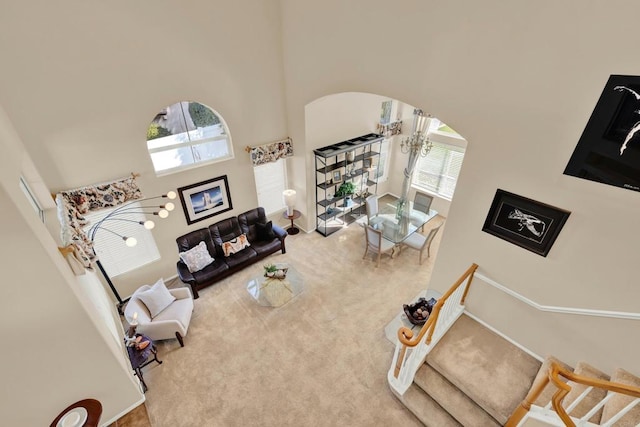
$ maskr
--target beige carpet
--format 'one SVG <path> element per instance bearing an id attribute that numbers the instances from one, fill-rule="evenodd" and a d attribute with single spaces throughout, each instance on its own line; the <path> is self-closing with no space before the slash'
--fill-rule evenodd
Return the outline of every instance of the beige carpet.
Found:
<path id="1" fill-rule="evenodd" d="M 415 296 L 427 287 L 442 230 L 434 240 L 430 258 L 418 266 L 418 251 L 407 249 L 393 259 L 384 255 L 378 269 L 370 256 L 363 260 L 365 231 L 357 223 L 326 238 L 315 232 L 290 236 L 286 240 L 287 254 L 274 254 L 266 262 L 286 262 L 304 277 L 304 292 L 277 309 L 259 306 L 245 289 L 248 279 L 263 273 L 261 262 L 201 291 L 183 349 L 175 340 L 158 342 L 159 356 L 165 363 L 146 367 L 144 373 L 149 387 L 146 404 L 153 427 L 174 426 L 416 426 L 422 425 L 391 393 L 386 378 L 394 349 L 384 335 L 384 326 Z M 426 226 L 424 233 L 445 220 L 438 216 Z"/>

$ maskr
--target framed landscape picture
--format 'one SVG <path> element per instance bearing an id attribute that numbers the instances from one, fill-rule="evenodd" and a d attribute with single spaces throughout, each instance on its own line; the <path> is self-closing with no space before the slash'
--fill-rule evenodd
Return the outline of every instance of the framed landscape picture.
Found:
<path id="1" fill-rule="evenodd" d="M 503 190 L 498 189 L 493 200 L 482 230 L 488 233 L 538 254 L 546 257 L 570 214 L 568 211 L 523 197 Z"/>
<path id="2" fill-rule="evenodd" d="M 186 218 L 187 224 L 191 224 L 218 214 L 228 211 L 232 209 L 232 203 L 229 191 L 227 176 L 226 175 L 180 188 L 178 188 L 178 191 Z"/>

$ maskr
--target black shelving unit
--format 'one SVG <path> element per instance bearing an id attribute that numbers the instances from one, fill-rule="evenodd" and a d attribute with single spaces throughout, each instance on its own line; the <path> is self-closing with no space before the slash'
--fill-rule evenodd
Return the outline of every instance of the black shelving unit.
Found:
<path id="1" fill-rule="evenodd" d="M 379 160 L 383 135 L 371 133 L 314 150 L 315 158 L 316 218 L 316 231 L 327 237 L 366 214 L 365 203 L 366 196 L 377 193 L 377 172 L 380 164 Z M 342 182 L 352 182 L 355 186 L 355 193 L 350 197 L 343 196 L 335 197 Z M 336 172 L 340 173 L 341 180 L 337 183 L 333 177 Z"/>

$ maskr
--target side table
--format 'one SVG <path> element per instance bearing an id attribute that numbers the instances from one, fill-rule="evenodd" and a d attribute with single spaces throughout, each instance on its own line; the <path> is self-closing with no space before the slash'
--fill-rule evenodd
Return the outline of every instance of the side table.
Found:
<path id="1" fill-rule="evenodd" d="M 293 210 L 292 215 L 287 215 L 286 209 L 283 213 L 283 218 L 288 219 L 291 221 L 291 226 L 287 229 L 287 233 L 290 235 L 294 235 L 299 233 L 299 228 L 295 227 L 293 220 L 301 217 L 301 212 L 297 210 Z"/>
<path id="2" fill-rule="evenodd" d="M 61 425 L 74 425 L 82 422 L 82 427 L 98 427 L 102 411 L 102 405 L 98 400 L 92 399 L 83 399 L 69 406 L 58 415 L 50 425 L 50 427 L 57 427 Z"/>
<path id="3" fill-rule="evenodd" d="M 127 351 L 133 370 L 140 380 L 143 387 L 143 392 L 147 392 L 148 388 L 144 380 L 142 372 L 142 368 L 155 361 L 159 364 L 164 363 L 157 358 L 157 349 L 151 339 L 145 335 L 137 334 L 135 335 L 142 337 L 139 343 L 149 342 L 149 345 L 143 349 L 139 350 L 134 346 L 127 346 Z M 152 354 L 153 358 L 149 358 Z"/>

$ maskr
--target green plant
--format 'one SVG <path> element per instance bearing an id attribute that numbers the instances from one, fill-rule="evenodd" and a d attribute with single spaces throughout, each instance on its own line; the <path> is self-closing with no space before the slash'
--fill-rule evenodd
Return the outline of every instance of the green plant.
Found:
<path id="1" fill-rule="evenodd" d="M 171 135 L 170 131 L 156 123 L 152 123 L 149 127 L 147 133 L 147 141 L 152 140 L 158 138 L 169 136 Z"/>
<path id="2" fill-rule="evenodd" d="M 265 264 L 264 267 L 265 273 L 271 273 L 277 271 L 277 268 L 275 264 L 269 263 L 267 264 Z"/>
<path id="3" fill-rule="evenodd" d="M 343 197 L 345 196 L 354 194 L 355 190 L 355 185 L 351 182 L 343 182 L 338 189 L 335 194 L 336 197 Z"/>
<path id="4" fill-rule="evenodd" d="M 188 107 L 191 118 L 193 122 L 196 127 L 203 127 L 215 125 L 220 123 L 219 118 L 207 107 L 199 103 L 195 102 L 190 102 Z"/>

